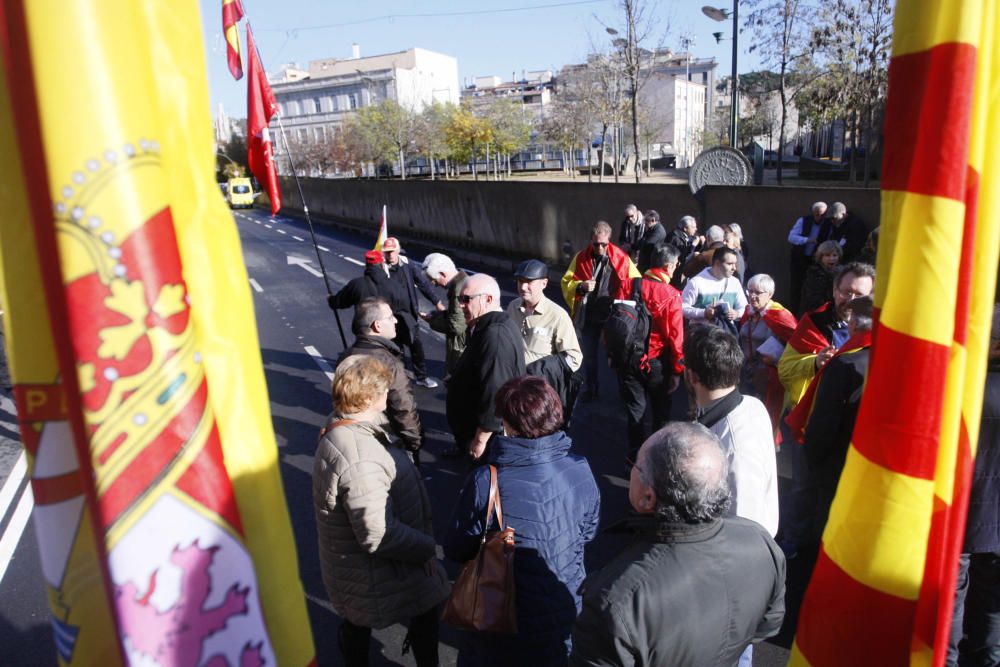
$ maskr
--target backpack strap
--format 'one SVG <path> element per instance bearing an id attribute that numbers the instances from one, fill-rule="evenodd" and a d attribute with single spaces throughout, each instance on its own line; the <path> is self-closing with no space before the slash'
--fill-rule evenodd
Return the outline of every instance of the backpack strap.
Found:
<path id="1" fill-rule="evenodd" d="M 632 280 L 631 300 L 635 301 L 639 305 L 645 306 L 642 295 L 642 290 L 643 278 L 639 277 Z"/>

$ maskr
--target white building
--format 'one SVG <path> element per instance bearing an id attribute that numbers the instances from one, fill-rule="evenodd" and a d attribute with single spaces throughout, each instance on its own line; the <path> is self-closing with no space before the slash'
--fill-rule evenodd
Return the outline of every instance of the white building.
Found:
<path id="1" fill-rule="evenodd" d="M 522 79 L 503 82 L 499 76 L 478 76 L 473 78 L 470 83 L 461 90 L 461 99 L 468 102 L 473 111 L 485 109 L 497 99 L 508 99 L 519 105 L 524 111 L 526 118 L 531 120 L 535 127 L 539 127 L 551 105 L 554 85 L 553 73 L 548 70 L 522 72 Z"/>
<path id="2" fill-rule="evenodd" d="M 279 107 L 279 113 L 289 137 L 305 143 L 326 141 L 328 135 L 356 110 L 389 98 L 395 100 L 402 106 L 418 112 L 435 101 L 459 103 L 459 87 L 457 60 L 450 56 L 419 48 L 362 58 L 358 48 L 354 44 L 352 58 L 328 58 L 312 61 L 305 70 L 292 67 L 284 68 L 281 74 L 270 79 Z M 276 121 L 272 121 L 272 131 L 276 130 Z"/>
<path id="3" fill-rule="evenodd" d="M 707 93 L 705 85 L 671 74 L 653 72 L 643 88 L 641 98 L 645 107 L 656 111 L 649 122 L 654 124 L 651 135 L 658 138 L 650 147 L 653 154 L 667 155 L 672 154 L 677 156 L 677 167 L 688 167 L 702 150 L 705 125 L 705 101 Z"/>

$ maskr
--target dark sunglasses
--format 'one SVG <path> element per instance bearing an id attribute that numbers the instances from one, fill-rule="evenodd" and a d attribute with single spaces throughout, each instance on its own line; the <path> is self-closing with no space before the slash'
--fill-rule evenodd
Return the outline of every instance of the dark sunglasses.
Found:
<path id="1" fill-rule="evenodd" d="M 459 303 L 466 305 L 470 303 L 472 299 L 487 295 L 484 293 L 476 293 L 478 294 L 466 295 L 459 295 L 457 299 L 458 299 Z"/>

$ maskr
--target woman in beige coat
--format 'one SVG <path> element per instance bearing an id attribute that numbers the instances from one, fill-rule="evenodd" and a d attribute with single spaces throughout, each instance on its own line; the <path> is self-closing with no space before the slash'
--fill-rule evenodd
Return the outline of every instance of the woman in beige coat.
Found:
<path id="1" fill-rule="evenodd" d="M 448 595 L 448 578 L 436 558 L 429 497 L 415 466 L 402 448 L 392 443 L 384 430 L 377 425 L 385 408 L 391 373 L 380 360 L 367 356 L 355 356 L 339 365 L 333 383 L 334 412 L 322 432 L 313 467 L 313 497 L 317 525 L 322 577 L 331 602 L 343 620 L 337 635 L 347 666 L 367 665 L 371 630 L 403 622 L 410 628 L 403 646 L 412 646 L 418 667 L 438 665 L 438 606 Z"/>

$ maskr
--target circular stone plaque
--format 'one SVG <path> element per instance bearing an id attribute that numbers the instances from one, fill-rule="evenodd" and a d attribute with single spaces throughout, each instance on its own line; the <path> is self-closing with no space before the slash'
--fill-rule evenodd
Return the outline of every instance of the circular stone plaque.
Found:
<path id="1" fill-rule="evenodd" d="M 689 173 L 689 183 L 692 193 L 697 193 L 704 185 L 751 185 L 753 181 L 753 173 L 752 166 L 748 158 L 742 152 L 730 147 L 718 146 L 703 151 L 694 161 Z"/>

